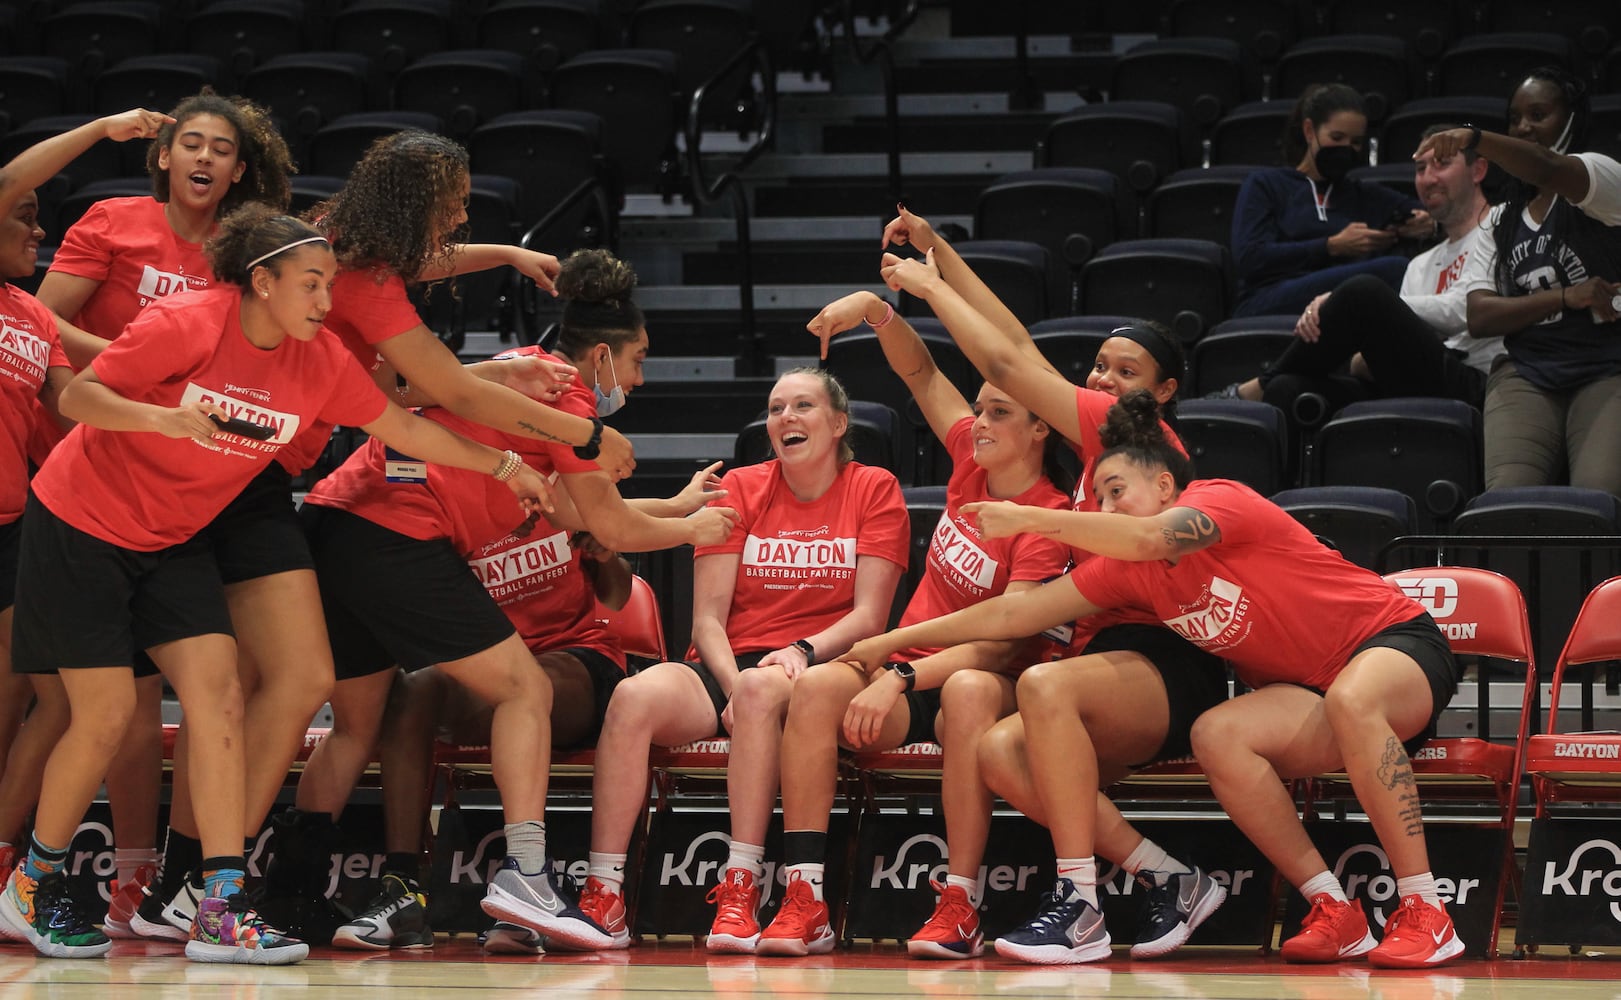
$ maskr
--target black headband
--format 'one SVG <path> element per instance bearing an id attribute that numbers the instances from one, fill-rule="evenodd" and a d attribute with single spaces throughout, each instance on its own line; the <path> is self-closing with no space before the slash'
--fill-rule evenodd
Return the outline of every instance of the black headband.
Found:
<path id="1" fill-rule="evenodd" d="M 1174 348 L 1162 334 L 1150 327 L 1127 325 L 1110 330 L 1109 337 L 1123 337 L 1136 343 L 1145 348 L 1156 362 L 1162 373 L 1162 378 L 1176 378 L 1180 380 L 1183 376 L 1182 364 Z"/>

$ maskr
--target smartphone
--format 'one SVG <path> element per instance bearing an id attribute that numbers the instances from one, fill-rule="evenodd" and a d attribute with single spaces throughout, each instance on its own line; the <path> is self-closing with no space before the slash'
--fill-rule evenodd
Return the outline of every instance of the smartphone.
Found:
<path id="1" fill-rule="evenodd" d="M 1399 228 L 1408 224 L 1411 219 L 1412 210 L 1408 209 L 1397 209 L 1392 214 L 1385 225 L 1385 228 Z"/>
<path id="2" fill-rule="evenodd" d="M 274 436 L 276 432 L 274 427 L 253 422 L 239 418 L 222 419 L 216 415 L 211 414 L 210 418 L 218 428 L 234 434 L 258 440 L 267 440 Z"/>

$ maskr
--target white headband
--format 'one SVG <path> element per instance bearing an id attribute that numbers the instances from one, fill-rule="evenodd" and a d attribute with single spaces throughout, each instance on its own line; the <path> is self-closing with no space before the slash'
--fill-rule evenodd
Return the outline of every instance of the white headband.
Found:
<path id="1" fill-rule="evenodd" d="M 253 268 L 267 260 L 295 247 L 316 242 L 327 243 L 327 237 L 319 235 L 315 235 L 296 240 L 275 249 L 260 256 L 249 262 L 246 266 L 247 271 L 251 272 Z"/>

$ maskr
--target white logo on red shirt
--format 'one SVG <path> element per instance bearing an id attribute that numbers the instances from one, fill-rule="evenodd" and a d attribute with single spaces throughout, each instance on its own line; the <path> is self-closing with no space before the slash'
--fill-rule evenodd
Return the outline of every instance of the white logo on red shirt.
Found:
<path id="1" fill-rule="evenodd" d="M 21 329 L 0 318 L 0 352 L 7 356 L 11 366 L 23 371 L 30 379 L 37 381 L 42 380 L 48 363 L 50 347 L 48 342 L 29 331 Z"/>
<path id="2" fill-rule="evenodd" d="M 468 560 L 470 567 L 481 584 L 497 599 L 514 593 L 524 584 L 561 576 L 573 562 L 573 551 L 568 544 L 568 532 L 559 531 L 549 536 L 533 540 L 497 554 Z"/>
<path id="3" fill-rule="evenodd" d="M 931 543 L 930 557 L 944 569 L 951 571 L 965 579 L 968 584 L 982 592 L 994 583 L 999 564 L 959 527 L 948 513 L 943 513 L 934 532 Z"/>
<path id="4" fill-rule="evenodd" d="M 194 282 L 200 288 L 206 284 L 201 277 L 191 278 L 183 274 L 177 274 L 160 271 L 146 264 L 137 287 L 138 295 L 150 298 L 158 298 L 190 290 Z"/>
<path id="5" fill-rule="evenodd" d="M 300 417 L 296 414 L 274 410 L 262 405 L 257 401 L 246 401 L 234 398 L 216 390 L 188 382 L 180 401 L 182 406 L 198 402 L 210 403 L 221 407 L 229 418 L 238 418 L 272 428 L 275 433 L 261 444 L 273 448 L 288 443 L 296 434 L 300 425 Z M 256 444 L 262 442 L 221 432 L 235 440 Z"/>
<path id="6" fill-rule="evenodd" d="M 1229 646 L 1242 639 L 1239 633 L 1249 606 L 1240 585 L 1213 575 L 1210 582 L 1191 605 L 1183 605 L 1184 613 L 1176 617 L 1164 620 L 1167 626 L 1191 642 L 1203 646 Z"/>
<path id="7" fill-rule="evenodd" d="M 808 579 L 814 576 L 849 577 L 856 567 L 856 538 L 835 537 L 814 541 L 803 541 L 781 538 L 765 538 L 749 535 L 745 540 L 741 561 L 745 576 L 785 579 Z"/>

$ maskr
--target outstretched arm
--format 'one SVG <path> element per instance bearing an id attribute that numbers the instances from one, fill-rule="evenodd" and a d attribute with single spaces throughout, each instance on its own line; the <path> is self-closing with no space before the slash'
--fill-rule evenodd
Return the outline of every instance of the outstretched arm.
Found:
<path id="1" fill-rule="evenodd" d="M 1220 527 L 1204 512 L 1188 507 L 1173 507 L 1149 518 L 1115 513 L 1059 510 L 1026 506 L 1006 501 L 988 501 L 964 504 L 962 512 L 977 518 L 981 531 L 989 538 L 1005 537 L 1026 532 L 1054 538 L 1072 547 L 1123 561 L 1173 560 L 1215 544 L 1221 540 Z M 1099 488 L 1108 490 L 1106 482 Z"/>
<path id="2" fill-rule="evenodd" d="M 1424 140 L 1413 156 L 1415 160 L 1432 152 L 1439 163 L 1466 149 L 1478 132 L 1475 148 L 1478 154 L 1513 176 L 1543 191 L 1550 191 L 1575 205 L 1587 199 L 1592 181 L 1587 166 L 1578 156 L 1556 153 L 1533 142 L 1497 133 L 1469 128 L 1456 128 L 1437 133 Z"/>
<path id="3" fill-rule="evenodd" d="M 103 117 L 30 146 L 0 169 L 0 216 L 7 216 L 24 196 L 44 183 L 101 139 L 106 138 L 121 142 L 133 139 L 155 137 L 163 124 L 173 122 L 173 118 L 163 113 L 137 108 L 119 114 Z"/>

